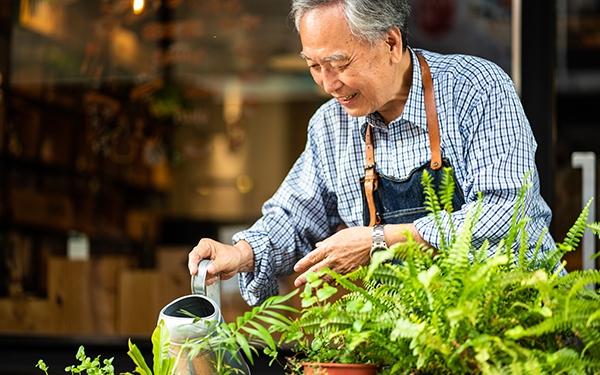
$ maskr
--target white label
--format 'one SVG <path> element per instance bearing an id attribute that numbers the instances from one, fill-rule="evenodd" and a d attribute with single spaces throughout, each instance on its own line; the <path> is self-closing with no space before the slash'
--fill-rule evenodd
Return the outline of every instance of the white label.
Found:
<path id="1" fill-rule="evenodd" d="M 84 234 L 80 233 L 70 233 L 67 244 L 67 258 L 70 260 L 89 260 L 89 241 L 88 237 Z"/>

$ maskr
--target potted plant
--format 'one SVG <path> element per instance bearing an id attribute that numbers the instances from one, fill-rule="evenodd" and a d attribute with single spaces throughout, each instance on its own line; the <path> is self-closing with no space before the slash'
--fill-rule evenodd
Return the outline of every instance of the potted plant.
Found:
<path id="1" fill-rule="evenodd" d="M 152 367 L 148 365 L 138 347 L 130 341 L 128 354 L 135 365 L 133 373 L 127 372 L 123 375 L 186 375 L 194 373 L 205 375 L 230 375 L 239 373 L 234 361 L 240 358 L 239 353 L 243 352 L 252 365 L 253 358 L 259 354 L 258 348 L 262 348 L 263 352 L 274 361 L 278 356 L 276 335 L 286 330 L 293 322 L 285 315 L 289 312 L 296 313 L 296 309 L 287 305 L 287 301 L 297 294 L 297 289 L 286 295 L 270 297 L 260 305 L 240 316 L 233 322 L 212 322 L 212 326 L 207 329 L 211 333 L 201 338 L 189 340 L 180 345 L 174 357 L 171 347 L 172 343 L 164 321 L 159 321 L 151 337 L 153 358 Z M 86 356 L 84 347 L 80 346 L 76 358 L 80 363 L 64 368 L 67 374 L 114 375 L 115 371 L 112 362 L 113 358 L 101 360 L 100 357 L 92 358 Z M 200 357 L 201 368 L 193 365 L 194 371 L 187 367 L 187 362 Z M 49 368 L 42 359 L 35 366 L 48 375 Z"/>
<path id="2" fill-rule="evenodd" d="M 321 362 L 368 363 L 377 366 L 379 373 L 429 374 L 570 373 L 597 373 L 600 369 L 600 297 L 596 291 L 585 286 L 600 283 L 600 271 L 578 271 L 563 276 L 563 265 L 557 263 L 565 253 L 576 248 L 585 230 L 589 204 L 583 211 L 562 243 L 546 257 L 538 257 L 541 240 L 530 257 L 526 256 L 528 242 L 523 203 L 528 187 L 527 183 L 520 192 L 509 233 L 496 247 L 495 255 L 489 256 L 490 244 L 486 243 L 476 249 L 470 242 L 481 205 L 469 214 L 465 223 L 445 238 L 451 238 L 435 252 L 411 239 L 374 254 L 371 264 L 346 275 L 341 275 L 328 269 L 309 276 L 302 297 L 303 309 L 299 318 L 290 325 L 286 339 L 294 344 L 300 355 L 292 360 L 292 370 L 310 373 L 314 368 L 332 374 Z M 430 176 L 425 174 L 423 180 L 427 199 L 426 206 L 439 224 L 442 209 L 451 209 L 453 182 L 447 172 L 441 184 L 439 198 L 434 192 Z M 598 235 L 600 223 L 586 226 Z M 346 293 L 340 298 L 335 298 L 339 288 Z"/>

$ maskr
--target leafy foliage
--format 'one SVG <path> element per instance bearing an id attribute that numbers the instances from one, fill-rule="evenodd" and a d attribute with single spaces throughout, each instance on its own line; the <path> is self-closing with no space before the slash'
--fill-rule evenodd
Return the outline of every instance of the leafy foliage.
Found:
<path id="1" fill-rule="evenodd" d="M 418 243 L 407 234 L 407 241 L 393 246 L 387 251 L 375 253 L 369 265 L 344 276 L 326 269 L 310 275 L 302 295 L 303 307 L 301 315 L 289 328 L 287 340 L 294 342 L 306 361 L 316 362 L 373 363 L 380 366 L 381 373 L 474 374 L 513 374 L 598 373 L 600 369 L 600 296 L 591 286 L 600 284 L 600 271 L 579 271 L 565 275 L 560 260 L 566 252 L 576 249 L 586 227 L 588 204 L 562 242 L 547 255 L 541 256 L 541 237 L 534 249 L 530 249 L 524 203 L 530 184 L 526 183 L 519 193 L 509 231 L 492 252 L 487 242 L 477 249 L 472 244 L 472 234 L 481 209 L 482 196 L 457 230 L 453 225 L 441 225 L 452 218 L 448 213 L 454 186 L 447 170 L 439 196 L 433 190 L 431 177 L 424 172 L 423 181 L 427 207 L 439 230 L 450 228 L 451 233 L 440 233 L 440 237 L 447 239 L 436 253 Z M 596 223 L 587 226 L 597 234 L 600 226 Z"/>
<path id="2" fill-rule="evenodd" d="M 183 352 L 189 352 L 189 357 L 193 358 L 211 350 L 215 372 L 220 375 L 236 374 L 240 371 L 231 365 L 229 359 L 239 360 L 240 349 L 252 364 L 254 356 L 259 354 L 257 347 L 262 347 L 265 354 L 271 357 L 273 362 L 277 357 L 277 343 L 274 337 L 276 333 L 284 333 L 292 322 L 284 313 L 297 313 L 296 309 L 285 304 L 290 299 L 299 292 L 295 290 L 284 296 L 272 296 L 259 305 L 237 318 L 235 322 L 214 323 L 208 330 L 212 332 L 205 337 L 190 340 L 182 345 Z"/>
<path id="3" fill-rule="evenodd" d="M 113 358 L 101 360 L 99 355 L 93 359 L 86 356 L 84 346 L 79 346 L 76 357 L 80 364 L 68 366 L 64 369 L 65 373 L 76 374 L 99 375 L 114 375 L 114 368 L 112 364 Z M 40 359 L 35 367 L 38 368 L 47 375 L 49 368 L 44 361 Z"/>
<path id="4" fill-rule="evenodd" d="M 170 350 L 171 342 L 164 321 L 159 321 L 152 335 L 153 368 L 148 365 L 138 347 L 130 341 L 128 355 L 136 366 L 132 373 L 127 371 L 124 375 L 171 375 L 176 373 L 178 361 L 186 361 L 210 351 L 215 373 L 219 375 L 231 375 L 240 372 L 227 359 L 231 358 L 238 359 L 240 349 L 245 354 L 247 359 L 252 363 L 254 356 L 258 354 L 258 347 L 263 347 L 263 352 L 275 360 L 277 356 L 277 344 L 274 334 L 283 333 L 281 340 L 285 336 L 285 332 L 292 322 L 285 314 L 299 312 L 285 303 L 299 292 L 295 290 L 284 296 L 275 296 L 270 298 L 230 323 L 224 322 L 220 323 L 216 322 L 209 326 L 209 334 L 205 337 L 189 340 L 182 344 L 175 358 Z M 101 365 L 99 356 L 93 360 L 85 356 L 84 349 L 81 345 L 77 354 L 77 359 L 81 361 L 81 365 L 68 367 L 64 370 L 73 374 L 102 375 L 114 375 L 114 369 L 112 365 L 112 359 L 104 360 Z M 48 366 L 40 359 L 35 366 L 48 375 Z"/>
<path id="5" fill-rule="evenodd" d="M 151 371 L 138 347 L 129 340 L 128 344 L 129 348 L 128 354 L 136 366 L 134 373 L 142 375 L 169 375 L 173 373 L 176 359 L 169 355 L 169 347 L 170 343 L 168 330 L 166 329 L 164 321 L 159 321 L 159 322 L 154 330 L 151 338 L 153 349 L 153 368 Z M 124 375 L 134 375 L 128 372 Z"/>

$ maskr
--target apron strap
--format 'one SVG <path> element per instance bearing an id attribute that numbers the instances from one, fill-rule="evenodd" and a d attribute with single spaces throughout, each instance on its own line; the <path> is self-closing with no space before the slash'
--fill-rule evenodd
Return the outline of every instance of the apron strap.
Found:
<path id="1" fill-rule="evenodd" d="M 440 143 L 440 137 L 438 117 L 435 100 L 433 87 L 433 83 L 429 67 L 422 54 L 417 52 L 416 54 L 418 58 L 421 70 L 424 93 L 425 107 L 428 130 L 428 134 L 430 143 L 431 161 L 430 165 L 433 170 L 439 169 L 442 165 Z"/>
<path id="2" fill-rule="evenodd" d="M 377 176 L 375 169 L 374 147 L 373 145 L 371 125 L 367 124 L 366 128 L 365 141 L 366 146 L 365 151 L 366 155 L 365 160 L 365 175 L 364 182 L 365 194 L 369 211 L 369 226 L 373 226 L 379 223 L 380 220 L 377 214 L 373 194 L 377 187 Z"/>
<path id="3" fill-rule="evenodd" d="M 440 142 L 440 137 L 438 116 L 435 101 L 432 77 L 427 63 L 421 53 L 416 53 L 418 58 L 421 71 L 424 94 L 425 107 L 428 130 L 428 135 L 430 143 L 431 160 L 430 165 L 431 169 L 436 170 L 440 169 L 442 165 Z M 375 169 L 375 161 L 371 125 L 367 123 L 365 138 L 365 168 L 364 189 L 369 211 L 369 226 L 373 226 L 379 223 L 380 219 L 376 211 L 373 192 L 377 189 L 377 175 Z"/>

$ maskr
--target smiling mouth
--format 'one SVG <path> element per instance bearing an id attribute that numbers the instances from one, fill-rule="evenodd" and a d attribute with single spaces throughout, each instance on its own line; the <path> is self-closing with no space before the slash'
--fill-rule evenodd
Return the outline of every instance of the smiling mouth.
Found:
<path id="1" fill-rule="evenodd" d="M 345 102 L 349 101 L 358 95 L 358 93 L 354 93 L 354 94 L 346 96 L 343 96 L 337 97 L 338 100 L 345 101 Z"/>

